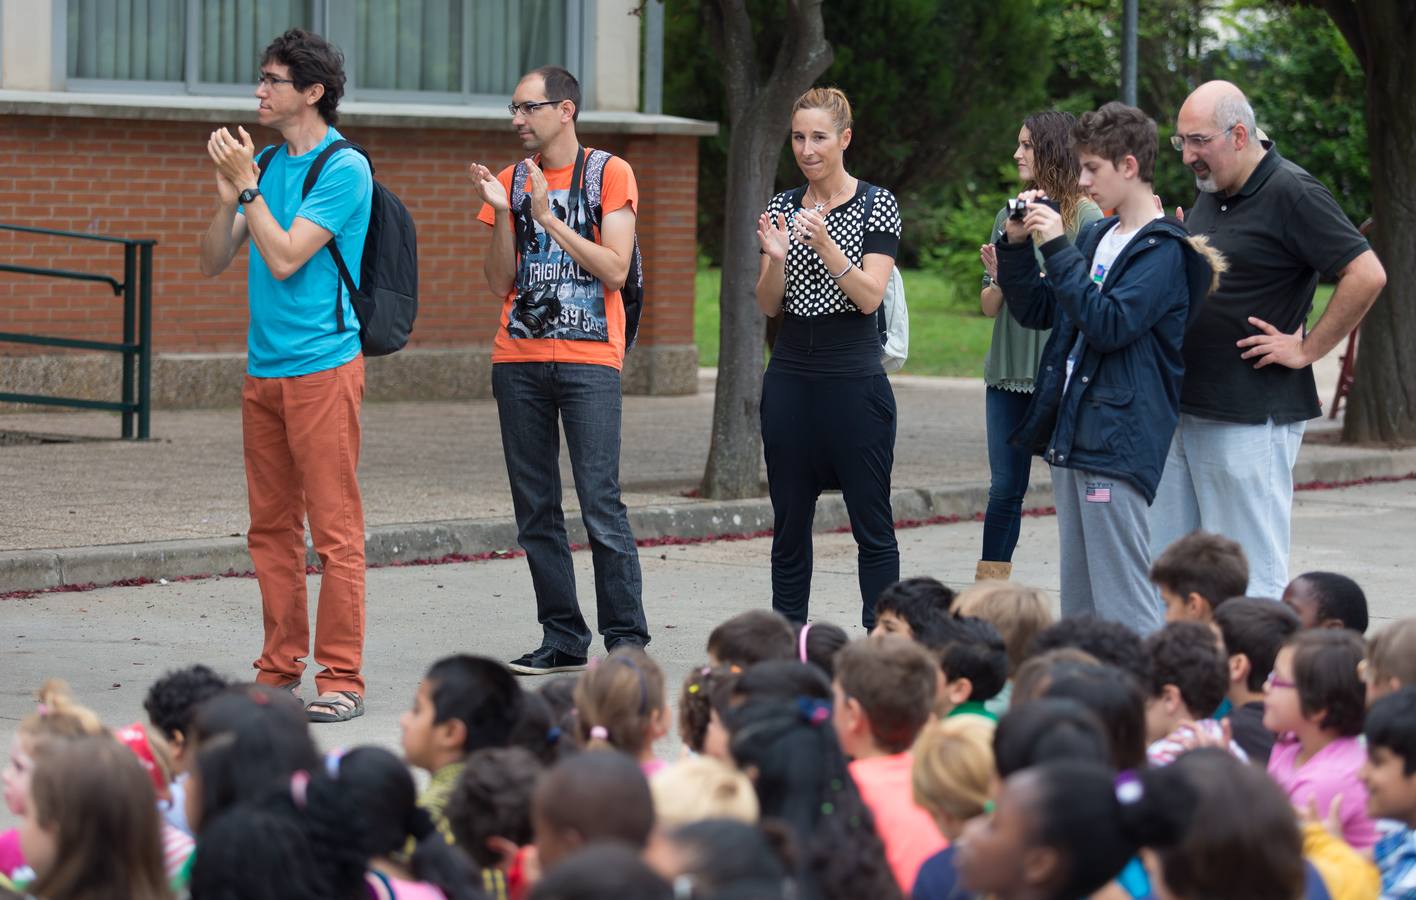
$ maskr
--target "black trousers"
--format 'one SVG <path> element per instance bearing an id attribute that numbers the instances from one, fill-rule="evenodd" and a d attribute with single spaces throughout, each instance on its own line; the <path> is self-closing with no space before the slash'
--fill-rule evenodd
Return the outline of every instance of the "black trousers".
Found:
<path id="1" fill-rule="evenodd" d="M 899 557 L 890 499 L 896 413 L 894 394 L 879 362 L 880 347 L 873 317 L 849 314 L 807 318 L 786 316 L 764 379 L 761 419 L 770 495 L 774 512 L 772 556 L 773 608 L 794 622 L 807 621 L 812 571 L 812 528 L 817 499 L 823 490 L 840 488 L 858 548 L 858 577 L 862 603 L 862 625 L 873 628 L 875 600 L 883 589 L 899 579 Z"/>

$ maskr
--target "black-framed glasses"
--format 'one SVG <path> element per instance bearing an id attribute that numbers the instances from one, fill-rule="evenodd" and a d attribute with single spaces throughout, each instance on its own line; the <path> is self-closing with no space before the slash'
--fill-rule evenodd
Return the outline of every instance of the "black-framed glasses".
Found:
<path id="1" fill-rule="evenodd" d="M 1228 135 L 1240 123 L 1236 123 L 1221 131 L 1208 135 L 1171 135 L 1170 142 L 1175 151 L 1183 151 L 1187 145 L 1196 149 L 1202 148 L 1215 139 L 1221 136 Z"/>
<path id="2" fill-rule="evenodd" d="M 273 89 L 277 86 L 283 84 L 289 84 L 293 85 L 295 83 L 293 79 L 278 77 L 268 73 L 261 73 L 257 79 L 257 86 L 263 85 L 268 88 Z"/>
<path id="3" fill-rule="evenodd" d="M 564 101 L 558 100 L 548 100 L 544 101 L 527 101 L 520 103 L 510 103 L 507 108 L 513 117 L 519 114 L 528 115 L 538 109 L 543 107 L 556 105 Z"/>

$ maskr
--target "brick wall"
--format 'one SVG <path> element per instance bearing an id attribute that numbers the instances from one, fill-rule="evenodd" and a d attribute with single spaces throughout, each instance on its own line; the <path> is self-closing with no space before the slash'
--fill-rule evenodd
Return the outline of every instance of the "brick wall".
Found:
<path id="1" fill-rule="evenodd" d="M 153 345 L 158 353 L 245 351 L 245 250 L 222 277 L 208 280 L 198 272 L 196 244 L 211 215 L 216 193 L 204 143 L 214 126 L 206 123 L 0 115 L 0 222 L 155 239 Z M 341 131 L 370 150 L 380 179 L 403 198 L 419 225 L 420 317 L 410 346 L 425 348 L 489 347 L 502 301 L 488 293 L 480 270 L 489 230 L 478 222 L 465 167 L 474 159 L 499 168 L 518 157 L 520 147 L 508 132 L 349 126 Z M 592 134 L 585 141 L 624 156 L 636 170 L 642 200 L 638 231 L 646 266 L 648 300 L 639 340 L 646 346 L 692 343 L 697 139 L 691 136 Z M 0 330 L 116 341 L 121 335 L 121 301 L 105 286 L 0 273 Z M 122 274 L 121 246 L 72 242 L 0 231 L 0 262 Z M 55 350 L 0 343 L 0 356 Z M 257 146 L 277 140 L 275 133 L 258 129 Z"/>

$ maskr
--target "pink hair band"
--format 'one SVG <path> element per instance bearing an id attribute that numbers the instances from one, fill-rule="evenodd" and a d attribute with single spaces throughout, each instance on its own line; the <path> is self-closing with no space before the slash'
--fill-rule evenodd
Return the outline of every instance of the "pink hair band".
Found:
<path id="1" fill-rule="evenodd" d="M 811 626 L 810 622 L 803 625 L 799 635 L 799 656 L 802 663 L 808 663 L 807 644 L 807 636 Z"/>

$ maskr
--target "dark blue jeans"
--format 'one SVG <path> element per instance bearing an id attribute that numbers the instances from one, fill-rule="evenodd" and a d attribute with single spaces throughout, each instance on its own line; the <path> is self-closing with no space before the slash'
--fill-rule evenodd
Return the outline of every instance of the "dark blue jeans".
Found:
<path id="1" fill-rule="evenodd" d="M 1032 393 L 1007 391 L 989 387 L 986 391 L 986 423 L 988 455 L 991 474 L 989 497 L 984 521 L 981 560 L 1010 562 L 1020 534 L 1022 504 L 1029 482 L 1032 457 L 1029 452 L 1009 445 L 1008 438 L 1024 417 L 1032 398 Z"/>
<path id="2" fill-rule="evenodd" d="M 564 426 L 575 486 L 592 553 L 599 629 L 608 650 L 621 643 L 647 644 L 649 636 L 642 603 L 642 579 L 636 545 L 620 495 L 619 476 L 622 402 L 620 372 L 607 366 L 557 363 L 500 363 L 493 365 L 492 386 L 497 403 L 505 457 L 518 529 L 518 544 L 526 551 L 545 645 L 580 657 L 587 654 L 592 638 L 577 601 L 573 562 L 563 514 L 559 459 L 561 422 Z"/>

